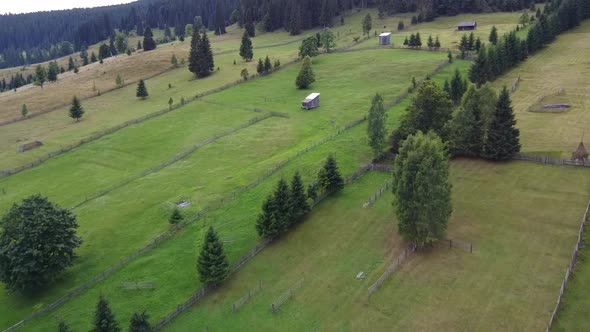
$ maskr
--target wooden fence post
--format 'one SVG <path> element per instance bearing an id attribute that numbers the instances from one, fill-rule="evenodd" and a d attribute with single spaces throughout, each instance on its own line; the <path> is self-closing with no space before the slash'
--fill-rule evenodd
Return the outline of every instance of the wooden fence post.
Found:
<path id="1" fill-rule="evenodd" d="M 452 241 L 453 240 L 449 239 L 449 248 L 452 248 Z"/>

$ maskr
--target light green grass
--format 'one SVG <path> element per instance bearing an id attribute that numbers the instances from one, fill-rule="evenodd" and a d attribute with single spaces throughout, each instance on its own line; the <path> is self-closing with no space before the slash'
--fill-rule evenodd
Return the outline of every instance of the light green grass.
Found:
<path id="1" fill-rule="evenodd" d="M 32 307 L 41 307 L 64 292 L 85 281 L 140 247 L 166 228 L 166 219 L 171 203 L 181 198 L 189 198 L 193 203 L 191 211 L 197 210 L 255 179 L 272 166 L 311 144 L 334 132 L 344 124 L 363 115 L 366 111 L 375 92 L 383 92 L 388 98 L 398 94 L 407 86 L 412 76 L 422 77 L 436 65 L 444 55 L 424 52 L 418 57 L 413 51 L 379 50 L 370 52 L 328 55 L 317 58 L 315 67 L 319 78 L 313 86 L 324 94 L 322 108 L 308 112 L 299 111 L 300 102 L 308 92 L 296 90 L 293 81 L 299 68 L 290 67 L 273 75 L 241 85 L 225 92 L 224 102 L 241 106 L 256 106 L 268 110 L 288 112 L 291 118 L 272 118 L 210 144 L 170 167 L 141 179 L 76 209 L 84 244 L 79 250 L 80 258 L 48 292 L 31 299 L 4 295 L 0 297 L 0 304 L 12 307 L 11 312 L 0 316 L 3 325 L 14 321 L 30 312 Z M 191 112 L 195 106 L 216 109 L 215 105 L 200 103 L 187 105 L 182 109 L 122 131 L 52 160 L 34 169 L 0 180 L 0 186 L 7 191 L 0 202 L 3 209 L 13 202 L 42 188 L 41 192 L 54 201 L 65 206 L 71 206 L 84 197 L 125 178 L 134 169 L 128 165 L 127 154 L 133 155 L 136 148 L 138 159 L 134 167 L 139 171 L 149 163 L 156 164 L 162 162 L 147 152 L 140 153 L 145 139 L 152 138 L 153 145 L 148 148 L 163 158 L 178 152 L 168 145 L 176 137 L 182 137 L 184 132 L 199 132 L 210 123 L 183 120 L 183 112 Z M 348 68 L 347 74 L 351 77 L 366 75 L 374 77 L 369 85 L 360 80 L 343 81 L 333 79 L 339 76 L 343 68 Z M 276 92 L 275 99 L 264 104 L 255 91 Z M 185 129 L 169 138 L 158 139 L 180 125 Z M 364 130 L 356 129 L 356 138 L 364 138 Z M 255 113 L 237 110 L 248 117 Z M 360 140 L 360 148 L 367 149 L 364 140 Z M 111 156 L 118 157 L 117 162 L 110 162 Z M 374 65 L 358 66 L 361 61 Z M 350 158 L 358 158 L 359 154 L 352 153 Z M 335 123 L 331 125 L 330 118 L 335 118 Z M 317 158 L 314 165 L 321 162 Z"/>
<path id="2" fill-rule="evenodd" d="M 461 330 L 495 331 L 500 330 L 542 330 L 547 322 L 577 228 L 584 203 L 590 193 L 590 179 L 582 169 L 551 167 L 519 162 L 495 164 L 476 161 L 460 160 L 452 163 L 452 173 L 454 211 L 448 231 L 448 237 L 474 242 L 474 254 L 455 249 L 440 248 L 420 253 L 390 277 L 367 302 L 367 289 L 379 276 L 388 262 L 399 253 L 402 242 L 397 233 L 390 194 L 384 195 L 375 206 L 363 209 L 363 203 L 389 176 L 371 174 L 336 197 L 321 204 L 304 224 L 254 258 L 219 290 L 181 316 L 168 327 L 168 331 L 211 330 L 265 330 L 296 331 L 317 329 L 323 331 L 428 330 L 456 331 Z M 305 279 L 303 288 L 274 316 L 270 311 L 270 303 L 301 278 Z M 265 287 L 236 313 L 231 312 L 231 304 L 256 285 L 261 279 Z M 360 282 L 353 277 L 361 270 L 369 276 Z M 584 185 L 573 187 L 566 182 L 574 180 Z"/>

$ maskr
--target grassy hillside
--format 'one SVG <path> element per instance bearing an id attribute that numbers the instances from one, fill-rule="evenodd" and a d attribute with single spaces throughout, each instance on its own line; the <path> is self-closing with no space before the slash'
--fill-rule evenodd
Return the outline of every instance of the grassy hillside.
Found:
<path id="1" fill-rule="evenodd" d="M 167 330 L 171 331 L 204 330 L 273 330 L 279 325 L 281 331 L 321 330 L 327 331 L 424 330 L 458 331 L 540 330 L 545 327 L 569 252 L 571 242 L 575 239 L 584 204 L 589 193 L 590 179 L 582 169 L 550 167 L 525 163 L 495 164 L 466 160 L 452 162 L 452 174 L 454 211 L 448 231 L 448 237 L 473 242 L 474 254 L 442 246 L 419 253 L 390 278 L 368 301 L 367 289 L 380 275 L 390 260 L 398 255 L 403 244 L 398 235 L 389 193 L 378 200 L 376 205 L 363 209 L 363 203 L 391 177 L 380 174 L 370 174 L 319 206 L 303 224 L 277 243 L 264 250 L 218 291 L 174 321 Z M 273 316 L 269 305 L 302 277 L 304 281 L 303 288 Z M 232 303 L 256 286 L 260 279 L 264 288 L 236 312 L 232 312 Z M 565 183 L 564 179 L 576 179 L 583 185 L 574 188 Z M 365 272 L 367 278 L 363 280 L 354 279 L 359 270 Z"/>

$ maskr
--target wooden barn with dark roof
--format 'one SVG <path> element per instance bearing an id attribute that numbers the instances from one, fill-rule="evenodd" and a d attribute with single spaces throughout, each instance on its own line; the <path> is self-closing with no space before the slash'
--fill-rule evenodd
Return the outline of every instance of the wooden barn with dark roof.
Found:
<path id="1" fill-rule="evenodd" d="M 476 30 L 477 28 L 477 22 L 473 21 L 475 22 L 460 22 L 457 27 L 457 30 L 461 31 Z"/>

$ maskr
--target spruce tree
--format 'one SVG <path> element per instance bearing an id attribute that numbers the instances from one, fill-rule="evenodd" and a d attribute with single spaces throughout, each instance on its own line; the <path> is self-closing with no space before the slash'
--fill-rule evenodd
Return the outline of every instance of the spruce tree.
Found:
<path id="1" fill-rule="evenodd" d="M 468 50 L 470 51 L 474 51 L 475 49 L 475 36 L 473 32 L 471 32 L 469 36 L 467 46 L 468 44 Z"/>
<path id="2" fill-rule="evenodd" d="M 57 81 L 60 70 L 58 64 L 54 61 L 48 64 L 47 76 L 47 80 L 52 81 L 52 82 Z"/>
<path id="3" fill-rule="evenodd" d="M 480 157 L 483 148 L 484 132 L 484 123 L 482 117 L 482 113 L 481 106 L 479 102 L 479 92 L 472 84 L 465 94 L 463 106 L 456 114 L 451 123 L 451 138 L 449 144 L 451 153 L 456 156 Z"/>
<path id="4" fill-rule="evenodd" d="M 409 41 L 407 36 L 406 36 L 403 43 L 404 46 L 409 46 Z"/>
<path id="5" fill-rule="evenodd" d="M 90 59 L 91 63 L 94 63 L 98 61 L 97 58 L 96 54 L 95 54 L 93 50 L 91 53 L 91 55 Z"/>
<path id="6" fill-rule="evenodd" d="M 21 115 L 22 117 L 26 117 L 28 114 L 28 109 L 26 105 L 27 104 L 23 104 L 21 108 Z"/>
<path id="7" fill-rule="evenodd" d="M 368 38 L 370 36 L 370 32 L 372 29 L 372 19 L 370 14 L 368 13 L 367 13 L 362 22 L 362 27 L 363 33 L 367 35 Z"/>
<path id="8" fill-rule="evenodd" d="M 422 45 L 421 36 L 419 32 L 416 34 L 415 41 L 415 46 L 419 48 L 421 48 Z"/>
<path id="9" fill-rule="evenodd" d="M 498 32 L 496 27 L 494 26 L 493 26 L 490 33 L 489 37 L 489 41 L 492 45 L 496 45 L 498 41 Z"/>
<path id="10" fill-rule="evenodd" d="M 68 71 L 72 71 L 75 67 L 75 64 L 73 59 L 70 55 L 68 62 Z"/>
<path id="11" fill-rule="evenodd" d="M 180 223 L 183 219 L 183 217 L 180 211 L 176 206 L 169 218 L 169 223 L 174 225 Z"/>
<path id="12" fill-rule="evenodd" d="M 260 57 L 257 65 L 257 73 L 259 74 L 263 74 L 264 72 L 264 64 L 262 59 Z"/>
<path id="13" fill-rule="evenodd" d="M 323 167 L 318 174 L 318 183 L 325 193 L 332 193 L 341 190 L 344 186 L 344 181 L 339 172 L 337 164 L 335 159 L 331 154 L 327 159 Z"/>
<path id="14" fill-rule="evenodd" d="M 483 154 L 485 158 L 496 160 L 509 160 L 514 154 L 519 152 L 521 147 L 519 139 L 520 134 L 519 130 L 515 127 L 516 121 L 514 114 L 508 89 L 504 87 L 499 96 L 495 111 L 492 117 L 491 122 L 486 137 Z"/>
<path id="15" fill-rule="evenodd" d="M 429 35 L 427 42 L 427 46 L 429 49 L 433 49 L 434 47 L 434 41 L 432 37 L 432 35 Z"/>
<path id="16" fill-rule="evenodd" d="M 142 99 L 142 100 L 146 99 L 149 95 L 147 88 L 143 79 L 138 82 L 138 84 L 136 92 L 136 97 Z"/>
<path id="17" fill-rule="evenodd" d="M 85 46 L 82 49 L 81 53 L 80 51 L 80 58 L 81 58 L 83 62 L 83 66 L 85 66 L 89 64 L 89 57 L 88 52 Z"/>
<path id="18" fill-rule="evenodd" d="M 451 197 L 451 186 L 449 182 L 449 163 L 444 144 L 440 138 L 432 132 L 425 134 L 419 132 L 415 135 L 411 135 L 405 140 L 394 162 L 393 179 L 394 207 L 398 220 L 398 228 L 402 237 L 419 247 L 423 247 L 443 238 L 445 233 L 452 210 Z"/>
<path id="19" fill-rule="evenodd" d="M 213 227 L 209 227 L 201 248 L 200 254 L 197 261 L 197 269 L 200 281 L 204 284 L 218 283 L 226 279 L 229 274 L 229 264 L 223 248 L 223 243 L 222 243 Z"/>
<path id="20" fill-rule="evenodd" d="M 262 206 L 262 210 L 257 219 L 256 226 L 257 233 L 262 237 L 271 239 L 279 235 L 280 232 L 276 226 L 275 211 L 275 207 L 273 197 L 271 194 L 265 200 Z"/>
<path id="21" fill-rule="evenodd" d="M 247 62 L 251 61 L 253 57 L 253 53 L 252 42 L 249 35 L 247 31 L 245 31 L 242 37 L 242 39 L 240 49 L 240 56 Z"/>
<path id="22" fill-rule="evenodd" d="M 173 54 L 171 58 L 171 63 L 173 67 L 178 67 L 178 60 L 175 54 Z"/>
<path id="23" fill-rule="evenodd" d="M 134 313 L 130 319 L 129 332 L 151 332 L 152 328 L 149 322 L 149 316 L 145 311 L 141 313 Z"/>
<path id="24" fill-rule="evenodd" d="M 443 89 L 448 95 L 450 99 L 451 91 L 450 85 L 448 79 L 445 79 L 443 87 Z"/>
<path id="25" fill-rule="evenodd" d="M 400 31 L 404 30 L 404 23 L 403 21 L 399 21 L 397 28 L 398 31 Z"/>
<path id="26" fill-rule="evenodd" d="M 451 99 L 455 104 L 459 104 L 461 100 L 463 95 L 467 88 L 459 70 L 457 68 L 452 79 L 450 83 L 451 87 L 451 96 L 450 94 Z"/>
<path id="27" fill-rule="evenodd" d="M 215 68 L 214 63 L 213 55 L 209 39 L 206 32 L 203 32 L 203 35 L 200 41 L 198 49 L 198 55 L 197 62 L 198 72 L 196 73 L 197 77 L 201 78 L 209 76 L 214 69 Z"/>
<path id="28" fill-rule="evenodd" d="M 93 326 L 92 332 L 117 332 L 121 331 L 115 318 L 115 316 L 112 312 L 108 303 L 105 298 L 101 295 L 97 304 L 96 309 Z"/>
<path id="29" fill-rule="evenodd" d="M 315 76 L 311 64 L 311 58 L 308 56 L 304 58 L 302 66 L 296 80 L 296 86 L 300 89 L 307 89 L 315 80 Z"/>
<path id="30" fill-rule="evenodd" d="M 387 130 L 386 126 L 387 116 L 383 103 L 383 98 L 377 93 L 372 100 L 372 105 L 368 113 L 368 126 L 367 130 L 368 134 L 369 146 L 372 148 L 374 157 L 378 157 L 384 150 L 386 142 Z"/>
<path id="31" fill-rule="evenodd" d="M 58 332 L 70 332 L 71 330 L 67 324 L 63 321 L 61 321 L 58 326 Z"/>
<path id="32" fill-rule="evenodd" d="M 309 212 L 310 208 L 307 200 L 307 196 L 304 185 L 303 181 L 299 172 L 296 172 L 293 177 L 290 188 L 291 190 L 290 196 L 291 198 L 291 206 L 292 218 L 294 222 L 298 222 Z"/>
<path id="33" fill-rule="evenodd" d="M 272 70 L 272 63 L 270 59 L 267 54 L 264 63 L 264 72 L 266 73 L 270 73 Z"/>
<path id="34" fill-rule="evenodd" d="M 148 27 L 146 27 L 144 33 L 143 46 L 143 50 L 146 51 L 150 51 L 156 49 L 156 43 L 153 38 L 153 34 L 151 29 L 148 25 Z"/>
<path id="35" fill-rule="evenodd" d="M 273 199 L 275 211 L 275 219 L 278 230 L 281 234 L 287 231 L 287 229 L 293 224 L 293 220 L 290 190 L 287 181 L 281 178 L 278 183 L 273 195 Z"/>
<path id="36" fill-rule="evenodd" d="M 490 65 L 487 58 L 488 54 L 486 50 L 485 46 L 482 46 L 475 61 L 472 64 L 469 71 L 469 78 L 472 82 L 476 84 L 478 88 L 484 84 L 491 79 L 491 70 Z"/>
<path id="37" fill-rule="evenodd" d="M 436 50 L 440 49 L 441 45 L 438 34 L 435 39 L 434 46 L 434 47 Z"/>
<path id="38" fill-rule="evenodd" d="M 201 44 L 201 38 L 199 30 L 195 29 L 192 36 L 191 42 L 191 46 L 189 56 L 189 65 L 188 67 L 189 71 L 196 75 L 200 72 L 200 64 L 199 60 Z"/>
<path id="39" fill-rule="evenodd" d="M 72 104 L 69 110 L 69 115 L 71 118 L 76 120 L 77 123 L 81 119 L 85 112 L 81 105 L 80 101 L 75 95 L 73 98 Z"/>

